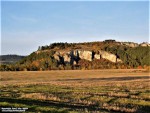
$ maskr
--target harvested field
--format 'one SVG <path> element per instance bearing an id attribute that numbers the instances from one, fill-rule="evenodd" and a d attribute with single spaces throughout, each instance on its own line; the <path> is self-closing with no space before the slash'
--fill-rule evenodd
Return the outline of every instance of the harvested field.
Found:
<path id="1" fill-rule="evenodd" d="M 149 73 L 145 70 L 139 70 L 133 69 L 125 70 L 116 69 L 118 70 L 78 70 L 54 71 L 24 72 L 26 71 L 18 72 L 1 72 L 1 83 L 0 104 L 1 108 L 8 107 L 25 107 L 29 109 L 25 112 L 37 112 L 41 113 L 58 112 L 64 112 L 68 113 L 73 112 L 90 112 L 97 113 L 106 112 L 104 113 L 111 112 L 127 112 L 148 113 L 150 110 L 150 100 Z"/>

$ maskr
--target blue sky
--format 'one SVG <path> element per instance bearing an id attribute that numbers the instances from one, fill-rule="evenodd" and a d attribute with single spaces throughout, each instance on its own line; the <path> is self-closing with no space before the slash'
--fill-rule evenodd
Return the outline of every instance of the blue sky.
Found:
<path id="1" fill-rule="evenodd" d="M 12 1 L 14 2 L 6 1 L 2 1 L 1 4 L 1 54 L 12 54 L 27 55 L 32 52 L 37 50 L 38 46 L 47 45 L 54 42 L 79 42 L 98 41 L 102 41 L 106 39 L 115 39 L 118 41 L 128 41 L 140 43 L 149 41 L 149 5 L 148 1 L 146 2 L 138 1 L 134 2 L 128 1 L 110 1 L 105 2 L 99 1 L 94 1 L 96 2 L 88 1 L 69 2 L 61 1 L 57 2 L 51 1 L 44 2 L 40 1 L 19 1 Z"/>

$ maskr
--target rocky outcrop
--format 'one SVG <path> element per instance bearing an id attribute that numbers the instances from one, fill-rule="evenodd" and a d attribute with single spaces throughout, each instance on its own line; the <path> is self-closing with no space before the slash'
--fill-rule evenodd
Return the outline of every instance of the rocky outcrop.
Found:
<path id="1" fill-rule="evenodd" d="M 78 51 L 79 55 L 80 60 L 81 59 L 85 59 L 91 61 L 92 61 L 92 51 L 87 51 L 81 50 L 83 51 Z"/>
<path id="2" fill-rule="evenodd" d="M 110 61 L 115 63 L 118 62 L 122 62 L 122 60 L 118 58 L 117 57 L 117 56 L 108 52 L 100 50 L 98 55 L 97 53 L 96 55 L 95 53 L 94 58 L 99 59 L 104 58 L 102 59 L 106 59 Z"/>
<path id="3" fill-rule="evenodd" d="M 73 64 L 77 64 L 80 59 L 84 59 L 90 61 L 91 61 L 95 58 L 96 59 L 102 59 L 100 58 L 106 59 L 110 61 L 115 63 L 118 62 L 122 62 L 122 60 L 118 58 L 117 57 L 117 56 L 108 52 L 100 50 L 99 53 L 100 54 L 93 54 L 95 53 L 91 51 L 81 50 L 71 50 L 73 51 L 61 52 L 57 52 L 53 55 L 56 60 L 63 63 L 68 64 L 66 63 Z"/>
<path id="4" fill-rule="evenodd" d="M 85 59 L 91 61 L 92 61 L 92 51 L 78 50 L 72 50 L 71 52 L 70 50 L 70 55 L 72 59 L 78 60 L 81 59 Z"/>
<path id="5" fill-rule="evenodd" d="M 57 52 L 53 55 L 54 57 L 57 61 L 60 61 L 60 54 L 61 53 Z"/>
<path id="6" fill-rule="evenodd" d="M 118 63 L 122 63 L 123 61 L 121 59 L 117 58 L 116 61 Z"/>
<path id="7" fill-rule="evenodd" d="M 128 42 L 122 42 L 121 45 L 125 45 L 131 47 L 138 47 L 140 45 L 138 43 Z"/>
<path id="8" fill-rule="evenodd" d="M 102 58 L 106 59 L 112 62 L 116 62 L 117 57 L 116 56 L 116 55 L 109 53 L 105 51 L 99 51 L 100 54 Z"/>
<path id="9" fill-rule="evenodd" d="M 146 47 L 150 46 L 150 44 L 146 42 L 144 42 L 140 44 L 140 46 L 145 47 Z"/>
<path id="10" fill-rule="evenodd" d="M 122 42 L 119 44 L 124 45 L 131 47 L 139 47 L 137 46 L 148 47 L 149 46 L 150 48 L 150 44 L 148 42 L 144 42 L 140 44 L 131 42 Z"/>
<path id="11" fill-rule="evenodd" d="M 65 63 L 70 63 L 71 61 L 71 57 L 67 52 L 66 55 L 65 53 L 63 57 L 64 59 L 64 63 L 67 64 Z"/>
<path id="12" fill-rule="evenodd" d="M 101 55 L 99 54 L 95 54 L 94 57 L 96 59 L 101 59 Z"/>
<path id="13" fill-rule="evenodd" d="M 66 64 L 66 63 L 75 64 L 81 59 L 83 59 L 87 60 L 92 61 L 92 51 L 78 50 L 71 50 L 73 51 L 65 52 L 57 52 L 53 55 L 56 60 L 60 62 L 62 62 Z"/>

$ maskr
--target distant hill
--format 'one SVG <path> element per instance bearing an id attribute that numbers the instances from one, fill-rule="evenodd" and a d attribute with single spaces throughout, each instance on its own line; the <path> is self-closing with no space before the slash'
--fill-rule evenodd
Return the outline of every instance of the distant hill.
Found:
<path id="1" fill-rule="evenodd" d="M 7 70 L 15 71 L 24 70 L 29 70 L 33 71 L 40 70 L 62 70 L 83 69 L 121 69 L 144 68 L 150 66 L 150 45 L 147 43 L 142 43 L 140 44 L 132 42 L 118 42 L 114 40 L 104 40 L 106 41 L 93 42 L 73 43 L 61 43 L 63 42 L 57 43 L 53 43 L 49 45 L 43 46 L 39 46 L 38 50 L 25 57 L 17 57 L 16 56 L 17 60 L 11 60 L 8 55 L 8 59 L 4 61 L 13 61 L 18 63 L 14 63 L 16 64 L 5 66 L 4 65 L 0 68 L 2 71 Z"/>
<path id="2" fill-rule="evenodd" d="M 0 55 L 0 63 L 3 64 L 10 64 L 15 63 L 20 60 L 24 58 L 26 56 L 13 55 Z"/>

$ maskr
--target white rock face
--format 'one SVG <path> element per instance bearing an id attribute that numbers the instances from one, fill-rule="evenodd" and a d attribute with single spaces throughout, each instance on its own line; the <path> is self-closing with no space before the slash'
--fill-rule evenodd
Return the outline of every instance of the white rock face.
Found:
<path id="1" fill-rule="evenodd" d="M 116 62 L 118 63 L 122 63 L 123 61 L 120 59 L 118 57 Z"/>
<path id="2" fill-rule="evenodd" d="M 92 61 L 92 51 L 79 50 L 75 50 L 70 52 L 70 56 L 75 59 L 77 59 L 78 58 L 87 60 Z"/>
<path id="3" fill-rule="evenodd" d="M 101 59 L 100 54 L 95 54 L 94 57 L 96 59 Z"/>
<path id="4" fill-rule="evenodd" d="M 64 57 L 64 62 L 66 63 L 70 63 L 71 62 L 71 58 L 69 54 L 64 54 L 63 59 Z"/>
<path id="5" fill-rule="evenodd" d="M 80 50 L 72 50 L 74 51 L 64 52 L 57 52 L 54 54 L 54 58 L 59 61 L 61 60 L 63 60 L 59 58 L 61 57 L 63 58 L 64 62 L 65 63 L 76 64 L 80 57 L 80 59 L 83 59 L 91 61 L 93 60 L 92 57 L 92 51 Z M 99 59 L 103 58 L 115 63 L 118 62 L 122 62 L 122 60 L 116 57 L 116 55 L 110 53 L 105 51 L 100 50 L 98 55 L 97 53 L 96 55 L 95 53 L 94 58 Z"/>
<path id="6" fill-rule="evenodd" d="M 116 55 L 109 53 L 105 51 L 99 51 L 100 54 L 102 58 L 106 59 L 112 62 L 116 62 L 116 57 L 117 59 Z"/>
<path id="7" fill-rule="evenodd" d="M 145 42 L 144 44 L 144 42 L 140 44 L 140 46 L 145 47 L 150 46 L 150 44 Z"/>
<path id="8" fill-rule="evenodd" d="M 54 60 L 55 59 L 58 61 L 60 61 L 59 55 L 55 54 L 52 56 L 54 56 Z"/>
<path id="9" fill-rule="evenodd" d="M 87 60 L 92 61 L 92 51 L 86 51 L 82 50 L 77 52 L 79 52 L 79 56 L 82 60 L 83 59 Z"/>
<path id="10" fill-rule="evenodd" d="M 98 55 L 97 53 L 96 55 L 95 53 L 94 58 L 99 59 L 103 58 L 115 63 L 118 62 L 122 62 L 122 60 L 116 57 L 116 55 L 110 53 L 105 51 L 100 50 Z"/>

